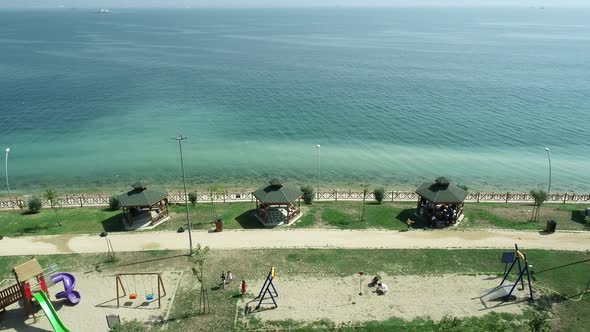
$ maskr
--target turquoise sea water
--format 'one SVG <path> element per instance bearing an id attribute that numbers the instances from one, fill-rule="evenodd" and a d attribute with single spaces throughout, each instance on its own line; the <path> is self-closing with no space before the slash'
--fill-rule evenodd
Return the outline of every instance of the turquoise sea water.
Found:
<path id="1" fill-rule="evenodd" d="M 11 148 L 8 164 L 10 185 L 21 194 L 52 186 L 68 190 L 121 190 L 137 179 L 171 188 L 181 187 L 178 144 L 169 138 L 181 133 L 189 137 L 184 146 L 186 171 L 191 186 L 206 186 L 216 183 L 231 187 L 255 187 L 275 175 L 294 183 L 316 183 L 316 144 L 320 144 L 320 176 L 323 187 L 358 187 L 362 183 L 406 189 L 442 174 L 475 190 L 529 190 L 548 185 L 548 161 L 544 147 L 551 147 L 552 191 L 590 191 L 590 26 L 588 9 L 449 9 L 195 10 L 115 10 L 111 15 L 97 15 L 84 10 L 0 11 L 0 145 Z"/>

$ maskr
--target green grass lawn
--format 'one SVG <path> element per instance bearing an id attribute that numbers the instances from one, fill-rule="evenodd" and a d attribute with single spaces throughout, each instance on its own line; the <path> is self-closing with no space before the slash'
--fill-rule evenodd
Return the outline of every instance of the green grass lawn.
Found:
<path id="1" fill-rule="evenodd" d="M 425 222 L 414 216 L 415 202 L 387 202 L 383 204 L 339 201 L 340 202 L 317 202 L 311 205 L 302 205 L 303 217 L 291 227 L 298 228 L 378 229 L 399 230 L 407 229 L 406 220 L 411 219 L 415 221 L 414 228 L 421 228 L 426 226 Z M 122 231 L 121 212 L 100 208 L 87 207 L 83 208 L 62 208 L 57 211 L 63 226 L 58 227 L 56 217 L 52 209 L 43 209 L 39 214 L 29 214 L 20 210 L 0 211 L 0 235 L 7 236 L 97 233 L 104 231 L 111 232 Z M 583 214 L 584 205 L 574 204 L 545 204 L 541 209 L 539 222 L 529 222 L 532 206 L 528 204 L 478 203 L 466 203 L 465 208 L 465 219 L 458 227 L 449 229 L 487 229 L 492 228 L 526 230 L 543 230 L 547 219 L 557 220 L 557 230 L 589 230 L 587 218 Z M 255 202 L 237 202 L 235 203 L 200 203 L 189 207 L 192 227 L 196 230 L 214 229 L 213 207 L 224 222 L 224 229 L 240 229 L 263 228 L 253 215 Z M 153 230 L 158 231 L 175 231 L 181 226 L 186 228 L 185 206 L 174 205 L 169 207 L 171 219 Z M 364 209 L 364 220 L 360 221 Z"/>
<path id="2" fill-rule="evenodd" d="M 57 210 L 57 217 L 61 222 L 63 226 L 58 226 L 56 215 L 51 209 L 42 209 L 38 214 L 30 214 L 23 210 L 0 211 L 0 235 L 7 236 L 43 235 L 66 234 L 97 234 L 103 231 L 119 231 L 123 229 L 120 220 L 121 211 L 111 211 L 107 208 L 85 207 L 83 208 L 63 208 Z"/>
<path id="3" fill-rule="evenodd" d="M 589 224 L 584 214 L 586 206 L 578 204 L 544 204 L 541 208 L 539 215 L 539 222 L 530 222 L 533 204 L 475 203 L 466 203 L 465 208 L 466 222 L 461 224 L 461 228 L 497 228 L 520 229 L 528 229 L 537 230 L 544 229 L 547 220 L 555 220 L 557 223 L 557 230 L 589 230 Z"/>
<path id="4" fill-rule="evenodd" d="M 370 275 L 383 272 L 390 276 L 403 275 L 478 274 L 502 274 L 504 266 L 500 262 L 501 250 L 355 250 L 315 249 L 302 250 L 288 249 L 270 250 L 210 251 L 206 266 L 206 285 L 209 291 L 212 314 L 199 316 L 193 309 L 198 299 L 195 278 L 191 275 L 186 256 L 174 251 L 150 251 L 131 253 L 119 253 L 117 263 L 105 263 L 105 254 L 83 255 L 59 255 L 37 256 L 43 267 L 56 262 L 62 270 L 78 272 L 99 271 L 109 276 L 117 272 L 186 270 L 182 289 L 176 295 L 169 321 L 169 331 L 233 331 L 237 290 L 217 291 L 218 272 L 224 270 L 233 270 L 236 279 L 259 280 L 264 278 L 271 264 L 276 265 L 278 277 L 278 288 L 282 277 L 327 277 L 336 279 L 353 275 L 361 270 Z M 535 293 L 541 310 L 548 310 L 552 306 L 552 317 L 553 331 L 584 331 L 590 324 L 590 296 L 579 298 L 590 287 L 590 253 L 535 250 L 528 250 L 527 254 L 532 265 L 533 285 L 538 289 L 542 287 L 544 294 Z M 519 331 L 528 330 L 522 323 L 529 316 L 500 315 L 489 315 L 482 318 L 463 319 L 460 326 L 446 331 L 467 331 L 494 330 Z M 355 327 L 354 331 L 378 331 L 391 330 L 414 331 L 439 331 L 442 323 L 428 320 L 403 321 L 399 319 L 389 319 L 381 322 L 371 322 Z M 292 330 L 313 330 L 308 322 L 279 321 L 270 323 L 254 322 L 255 326 L 262 329 L 280 327 Z M 0 276 L 10 277 L 12 267 L 24 261 L 29 257 L 0 257 Z M 314 322 L 322 330 L 329 330 L 332 325 L 328 322 Z M 353 331 L 351 327 L 343 331 Z"/>

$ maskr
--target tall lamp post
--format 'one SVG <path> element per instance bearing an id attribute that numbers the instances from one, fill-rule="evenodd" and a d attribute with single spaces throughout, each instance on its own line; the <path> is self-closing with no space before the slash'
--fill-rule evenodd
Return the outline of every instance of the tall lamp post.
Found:
<path id="1" fill-rule="evenodd" d="M 319 183 L 320 164 L 320 146 L 319 144 L 315 147 L 317 147 L 316 169 L 316 176 L 317 194 L 316 193 L 317 198 L 315 199 L 319 200 L 319 188 L 320 190 Z"/>
<path id="2" fill-rule="evenodd" d="M 551 180 L 552 176 L 551 163 L 550 150 L 547 146 L 545 149 L 547 153 L 549 168 L 549 180 L 547 194 L 549 195 L 551 187 Z"/>
<path id="3" fill-rule="evenodd" d="M 187 191 L 186 187 L 185 174 L 183 158 L 182 147 L 182 141 L 188 138 L 181 135 L 177 137 L 172 139 L 178 141 L 181 161 L 182 177 L 183 181 L 185 201 L 186 213 L 186 217 L 188 226 L 189 244 L 189 255 L 193 256 L 193 249 L 191 229 L 191 224 L 189 212 Z"/>
<path id="4" fill-rule="evenodd" d="M 10 151 L 10 148 L 6 148 L 5 151 L 5 171 L 6 181 L 7 191 L 9 199 L 10 205 L 12 205 L 12 201 L 10 191 L 8 179 L 8 155 Z"/>

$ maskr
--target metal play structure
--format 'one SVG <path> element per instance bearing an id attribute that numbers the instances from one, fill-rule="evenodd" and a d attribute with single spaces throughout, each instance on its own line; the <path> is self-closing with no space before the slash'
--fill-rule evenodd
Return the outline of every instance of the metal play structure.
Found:
<path id="1" fill-rule="evenodd" d="M 155 272 L 143 272 L 139 273 L 124 273 L 116 274 L 116 286 L 117 304 L 117 308 L 121 307 L 120 306 L 120 297 L 127 296 L 127 292 L 123 283 L 123 276 L 133 276 L 134 280 L 134 290 L 132 293 L 130 285 L 128 289 L 130 293 L 128 299 L 133 300 L 138 298 L 137 289 L 137 282 L 136 278 L 138 277 L 142 278 L 144 289 L 146 301 L 151 301 L 155 300 L 154 288 L 152 283 L 151 292 L 148 292 L 145 286 L 145 281 L 143 278 L 147 276 L 156 276 L 158 309 L 161 307 L 161 298 L 167 295 L 164 286 L 161 276 L 161 273 Z M 120 295 L 120 290 L 122 291 L 122 295 Z"/>
<path id="2" fill-rule="evenodd" d="M 517 244 L 515 244 L 515 249 L 511 265 L 505 273 L 500 285 L 484 292 L 481 298 L 486 301 L 502 298 L 504 301 L 509 300 L 512 295 L 517 295 L 518 291 L 516 288 L 519 283 L 521 283 L 521 290 L 525 290 L 524 279 L 525 274 L 527 279 L 530 297 L 530 301 L 534 303 L 534 299 L 532 285 L 528 261 L 526 254 L 520 251 Z M 504 285 L 514 266 L 518 266 L 518 276 L 514 284 L 508 284 Z"/>
<path id="3" fill-rule="evenodd" d="M 272 266 L 270 272 L 269 272 L 265 281 L 258 295 L 255 299 L 260 299 L 258 304 L 255 309 L 255 311 L 259 309 L 263 301 L 268 294 L 272 300 L 276 309 L 278 306 L 277 301 L 276 303 L 275 297 L 278 297 L 278 293 L 274 285 L 273 280 L 275 277 L 275 268 L 276 267 Z"/>

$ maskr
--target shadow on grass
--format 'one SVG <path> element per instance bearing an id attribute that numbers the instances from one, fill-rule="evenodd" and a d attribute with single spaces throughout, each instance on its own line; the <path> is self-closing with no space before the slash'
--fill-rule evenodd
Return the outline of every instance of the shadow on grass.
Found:
<path id="1" fill-rule="evenodd" d="M 584 225 L 588 227 L 589 225 L 586 219 L 585 211 L 575 210 L 571 212 L 571 220 L 577 223 Z"/>
<path id="2" fill-rule="evenodd" d="M 176 255 L 168 256 L 149 259 L 133 262 L 123 264 L 119 264 L 110 266 L 100 266 L 106 264 L 104 263 L 100 263 L 95 266 L 95 270 L 91 270 L 83 273 L 91 273 L 97 271 L 101 272 L 101 271 L 109 269 L 116 269 L 118 268 L 131 266 L 135 265 L 160 261 L 182 257 L 187 257 L 187 254 L 178 254 Z"/>
<path id="3" fill-rule="evenodd" d="M 104 220 L 101 222 L 103 227 L 104 231 L 109 232 L 121 232 L 125 230 L 123 224 L 123 214 L 121 213 Z"/>
<path id="4" fill-rule="evenodd" d="M 551 271 L 567 267 L 583 263 L 588 262 L 590 262 L 590 259 L 586 259 L 584 260 L 583 260 L 566 264 L 558 266 L 545 269 L 541 270 L 537 270 L 536 269 L 535 274 L 539 274 L 544 272 Z"/>
<path id="5" fill-rule="evenodd" d="M 24 216 L 29 215 L 33 215 L 38 214 L 41 212 L 39 211 L 35 212 L 27 210 L 25 211 L 24 211 L 20 214 Z"/>
<path id="6" fill-rule="evenodd" d="M 240 215 L 235 218 L 235 220 L 239 223 L 242 228 L 247 229 L 259 229 L 264 228 L 263 226 L 254 214 L 255 214 L 255 209 L 251 209 L 246 211 Z"/>
<path id="7" fill-rule="evenodd" d="M 58 227 L 60 226 L 37 226 L 39 225 L 32 227 L 26 227 L 22 229 L 20 233 L 23 235 L 33 234 L 45 231 L 52 228 Z"/>
<path id="8" fill-rule="evenodd" d="M 415 222 L 414 223 L 411 228 L 419 229 L 423 228 L 428 227 L 431 225 L 428 223 L 420 216 L 415 215 L 416 209 L 404 209 L 397 215 L 395 219 L 405 225 L 407 220 L 410 219 Z"/>

